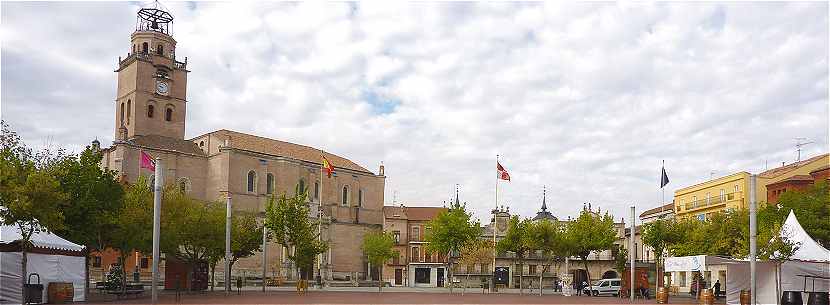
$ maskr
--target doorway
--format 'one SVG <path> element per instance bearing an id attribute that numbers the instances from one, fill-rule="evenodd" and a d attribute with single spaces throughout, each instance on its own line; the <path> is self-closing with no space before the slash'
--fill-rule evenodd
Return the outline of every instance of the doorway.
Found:
<path id="1" fill-rule="evenodd" d="M 402 278 L 403 272 L 402 274 L 402 269 L 395 269 L 395 285 L 399 286 L 402 285 Z"/>
<path id="2" fill-rule="evenodd" d="M 437 268 L 437 287 L 444 287 L 444 268 Z"/>

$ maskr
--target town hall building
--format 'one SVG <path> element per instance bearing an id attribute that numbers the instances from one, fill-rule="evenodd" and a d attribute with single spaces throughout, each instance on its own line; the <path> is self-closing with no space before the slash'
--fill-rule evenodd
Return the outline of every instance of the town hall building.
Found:
<path id="1" fill-rule="evenodd" d="M 180 62 L 171 30 L 172 16 L 167 12 L 157 9 L 141 9 L 139 13 L 137 25 L 130 38 L 129 53 L 117 63 L 117 91 L 114 103 L 114 140 L 111 146 L 103 149 L 102 167 L 117 171 L 124 182 L 134 183 L 143 175 L 151 181 L 154 173 L 140 166 L 140 156 L 142 152 L 162 160 L 165 184 L 173 184 L 194 198 L 209 201 L 223 201 L 230 196 L 235 213 L 248 212 L 262 216 L 270 194 L 293 194 L 297 185 L 307 188 L 312 218 L 322 206 L 323 219 L 322 238 L 329 243 L 329 253 L 323 255 L 322 272 L 325 279 L 363 278 L 368 270 L 360 245 L 366 232 L 382 229 L 385 176 L 382 164 L 377 174 L 346 158 L 311 147 L 224 129 L 189 138 L 184 137 L 187 108 L 194 105 L 187 98 L 187 81 L 190 65 L 186 59 Z M 267 249 L 268 275 L 287 279 L 297 276 L 286 256 L 288 250 L 270 242 Z M 260 254 L 238 261 L 233 270 L 249 269 L 262 271 L 262 258 Z M 335 166 L 335 175 L 321 178 L 321 153 Z M 217 269 L 221 272 L 222 262 Z"/>

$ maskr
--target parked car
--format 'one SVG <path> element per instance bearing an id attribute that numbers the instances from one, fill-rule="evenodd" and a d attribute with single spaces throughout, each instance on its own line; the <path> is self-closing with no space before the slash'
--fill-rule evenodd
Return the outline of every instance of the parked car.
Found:
<path id="1" fill-rule="evenodd" d="M 589 294 L 594 296 L 605 295 L 611 295 L 618 296 L 620 292 L 621 288 L 621 279 L 617 278 L 612 279 L 603 279 L 595 282 L 594 284 L 584 288 L 584 293 Z"/>

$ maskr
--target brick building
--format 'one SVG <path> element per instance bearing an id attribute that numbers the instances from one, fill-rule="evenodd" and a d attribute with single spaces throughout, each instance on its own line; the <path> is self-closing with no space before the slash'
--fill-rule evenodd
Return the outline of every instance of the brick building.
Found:
<path id="1" fill-rule="evenodd" d="M 408 207 L 402 204 L 398 206 L 384 206 L 384 231 L 393 233 L 396 243 L 394 248 L 398 256 L 389 261 L 383 269 L 383 280 L 394 286 L 425 287 L 443 287 L 446 282 L 445 255 L 437 253 L 429 253 L 426 249 L 427 244 L 424 240 L 429 230 L 427 223 L 442 212 L 447 211 L 445 207 Z"/>

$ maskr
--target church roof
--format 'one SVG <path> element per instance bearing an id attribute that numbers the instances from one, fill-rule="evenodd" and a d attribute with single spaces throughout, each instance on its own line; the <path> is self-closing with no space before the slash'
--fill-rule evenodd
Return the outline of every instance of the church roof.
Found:
<path id="1" fill-rule="evenodd" d="M 281 141 L 254 135 L 222 129 L 208 134 L 219 134 L 230 138 L 229 146 L 233 148 L 279 156 L 287 157 L 318 164 L 321 163 L 320 154 L 321 150 L 313 147 Z M 340 168 L 369 173 L 373 173 L 365 168 L 345 158 L 326 152 L 324 154 L 327 160 L 336 168 Z"/>
<path id="2" fill-rule="evenodd" d="M 175 151 L 183 153 L 199 155 L 204 155 L 204 152 L 198 147 L 196 143 L 186 140 L 157 135 L 137 135 L 128 141 L 129 143 L 145 147 L 152 148 Z"/>

